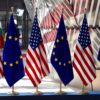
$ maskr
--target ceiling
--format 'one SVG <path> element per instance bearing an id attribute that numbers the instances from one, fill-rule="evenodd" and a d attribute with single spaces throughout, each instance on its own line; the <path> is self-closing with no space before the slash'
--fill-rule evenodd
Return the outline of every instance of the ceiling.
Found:
<path id="1" fill-rule="evenodd" d="M 10 11 L 12 6 L 13 6 L 15 10 L 18 8 L 22 9 L 25 8 L 24 0 L 0 0 L 0 11 Z"/>

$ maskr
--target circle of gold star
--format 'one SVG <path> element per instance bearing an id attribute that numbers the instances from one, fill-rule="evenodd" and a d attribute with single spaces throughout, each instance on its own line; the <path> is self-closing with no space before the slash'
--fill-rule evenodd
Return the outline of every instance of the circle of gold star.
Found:
<path id="1" fill-rule="evenodd" d="M 10 63 L 10 67 L 14 66 L 13 65 L 13 63 Z"/>
<path id="2" fill-rule="evenodd" d="M 59 65 L 61 65 L 61 62 L 59 62 Z"/>
<path id="3" fill-rule="evenodd" d="M 9 36 L 9 39 L 12 39 L 12 36 Z"/>
<path id="4" fill-rule="evenodd" d="M 53 48 L 56 48 L 55 44 Z"/>
<path id="5" fill-rule="evenodd" d="M 14 63 L 18 64 L 20 62 L 17 61 Z"/>
<path id="6" fill-rule="evenodd" d="M 57 39 L 56 42 L 59 43 L 59 39 Z"/>
<path id="7" fill-rule="evenodd" d="M 21 59 L 24 57 L 20 56 L 20 60 Z"/>
<path id="8" fill-rule="evenodd" d="M 66 63 L 65 63 L 62 65 L 66 66 Z"/>
<path id="9" fill-rule="evenodd" d="M 68 61 L 68 64 L 71 64 L 71 61 Z"/>
<path id="10" fill-rule="evenodd" d="M 7 65 L 7 62 L 5 60 L 3 64 L 6 65 Z"/>
<path id="11" fill-rule="evenodd" d="M 53 60 L 58 61 L 58 59 L 56 58 Z"/>
<path id="12" fill-rule="evenodd" d="M 17 39 L 19 38 L 15 37 L 15 41 L 19 40 Z"/>
<path id="13" fill-rule="evenodd" d="M 54 52 L 51 54 L 55 55 L 55 52 Z"/>
<path id="14" fill-rule="evenodd" d="M 65 37 L 61 36 L 61 40 L 65 39 L 63 38 Z"/>

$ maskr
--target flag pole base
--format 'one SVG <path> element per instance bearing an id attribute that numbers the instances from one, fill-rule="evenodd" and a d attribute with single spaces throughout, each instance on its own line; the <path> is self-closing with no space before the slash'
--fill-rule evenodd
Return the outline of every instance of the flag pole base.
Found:
<path id="1" fill-rule="evenodd" d="M 14 95 L 12 96 L 16 95 L 19 95 L 19 93 L 14 91 L 12 92 L 7 93 L 10 95 Z"/>
<path id="2" fill-rule="evenodd" d="M 15 91 L 14 84 L 12 87 L 12 91 L 7 94 L 11 95 L 19 95 L 19 93 Z"/>
<path id="3" fill-rule="evenodd" d="M 40 91 L 38 91 L 34 92 L 35 95 L 39 95 L 44 94 Z"/>
<path id="4" fill-rule="evenodd" d="M 65 94 L 67 93 L 61 90 L 58 92 L 56 93 L 59 94 Z"/>
<path id="5" fill-rule="evenodd" d="M 39 95 L 44 94 L 42 92 L 38 90 L 38 86 L 37 85 L 36 90 L 34 93 L 35 95 Z"/>
<path id="6" fill-rule="evenodd" d="M 87 92 L 89 91 L 82 91 L 80 92 L 79 93 L 79 94 L 86 95 L 90 94 Z"/>

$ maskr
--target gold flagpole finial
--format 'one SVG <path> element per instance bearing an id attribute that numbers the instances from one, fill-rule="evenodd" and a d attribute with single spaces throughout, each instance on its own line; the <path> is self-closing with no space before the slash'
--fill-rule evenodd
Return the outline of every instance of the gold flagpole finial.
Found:
<path id="1" fill-rule="evenodd" d="M 64 12 L 64 8 L 62 8 L 62 15 Z"/>
<path id="2" fill-rule="evenodd" d="M 14 7 L 12 5 L 11 10 L 12 15 L 14 12 Z"/>
<path id="3" fill-rule="evenodd" d="M 85 15 L 87 12 L 87 8 L 85 8 Z"/>

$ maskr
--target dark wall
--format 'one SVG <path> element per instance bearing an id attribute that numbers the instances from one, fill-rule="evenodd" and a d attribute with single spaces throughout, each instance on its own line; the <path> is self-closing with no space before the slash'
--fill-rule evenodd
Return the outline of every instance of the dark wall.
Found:
<path id="1" fill-rule="evenodd" d="M 19 9 L 24 9 L 24 12 L 23 17 L 19 18 L 20 17 L 16 16 L 17 22 L 20 22 L 22 26 L 22 47 L 21 45 L 22 49 L 26 49 L 28 44 L 28 20 L 29 18 L 28 13 L 25 6 L 24 1 L 25 0 L 0 0 L 0 21 L 2 22 L 3 30 L 6 31 L 7 31 L 8 21 L 9 23 L 9 17 L 10 13 L 8 12 L 11 12 L 11 8 L 13 5 L 14 9 L 14 13 L 16 13 L 16 11 L 19 7 Z M 1 13 L 4 12 L 4 14 Z"/>
<path id="2" fill-rule="evenodd" d="M 10 11 L 11 10 L 11 6 L 13 6 L 15 9 L 16 11 L 16 8 L 25 8 L 24 1 L 25 0 L 0 0 L 0 11 L 7 11 L 5 10 Z"/>

